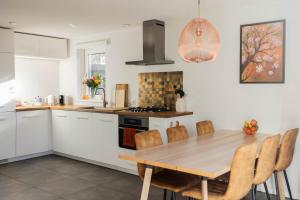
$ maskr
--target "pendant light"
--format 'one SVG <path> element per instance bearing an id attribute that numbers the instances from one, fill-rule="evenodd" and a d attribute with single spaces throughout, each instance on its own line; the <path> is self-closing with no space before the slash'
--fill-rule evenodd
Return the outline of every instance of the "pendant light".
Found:
<path id="1" fill-rule="evenodd" d="M 184 61 L 189 62 L 195 62 L 197 63 L 207 61 L 214 61 L 219 53 L 220 45 L 220 40 L 218 31 L 215 28 L 209 21 L 200 17 L 200 0 L 198 0 L 198 17 L 191 20 L 185 27 L 182 31 L 179 40 L 179 54 Z"/>

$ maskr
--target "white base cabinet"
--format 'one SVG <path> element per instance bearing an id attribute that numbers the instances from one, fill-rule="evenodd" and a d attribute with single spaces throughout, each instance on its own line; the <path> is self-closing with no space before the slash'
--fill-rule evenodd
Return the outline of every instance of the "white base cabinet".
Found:
<path id="1" fill-rule="evenodd" d="M 17 129 L 16 152 L 17 156 L 23 156 L 38 153 L 45 152 L 51 150 L 51 127 L 49 121 L 49 110 L 40 110 L 38 111 L 29 111 L 17 112 Z"/>
<path id="2" fill-rule="evenodd" d="M 71 131 L 71 127 L 69 111 L 57 110 L 53 110 L 52 113 L 52 121 L 53 141 L 53 150 L 57 152 L 60 152 L 66 154 L 71 154 L 71 149 L 72 145 L 71 140 L 72 136 Z"/>
<path id="3" fill-rule="evenodd" d="M 15 112 L 9 112 L 5 113 L 0 113 L 0 160 L 11 158 L 15 156 L 16 150 L 15 146 L 16 140 L 16 117 Z"/>
<path id="4" fill-rule="evenodd" d="M 91 160 L 114 165 L 118 162 L 118 115 L 97 113 L 65 111 L 60 111 L 54 110 L 52 113 L 53 135 L 53 150 L 57 152 L 66 154 Z"/>

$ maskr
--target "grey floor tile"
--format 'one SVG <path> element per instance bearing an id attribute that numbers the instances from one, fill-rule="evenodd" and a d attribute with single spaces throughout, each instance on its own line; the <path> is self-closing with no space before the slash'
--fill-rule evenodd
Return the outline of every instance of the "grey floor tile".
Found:
<path id="1" fill-rule="evenodd" d="M 41 157 L 27 160 L 8 164 L 0 165 L 0 199 L 3 200 L 97 200 L 139 200 L 143 182 L 137 176 L 133 175 L 94 165 L 54 155 Z M 149 195 L 149 200 L 161 200 L 163 196 L 163 190 L 151 187 Z M 257 192 L 257 200 L 267 200 L 265 193 Z M 183 200 L 184 198 L 177 194 L 177 200 Z M 243 200 L 251 200 L 251 195 L 249 195 Z M 272 196 L 272 200 L 277 199 Z"/>
<path id="2" fill-rule="evenodd" d="M 7 197 L 5 197 L 1 196 L 1 200 L 64 200 L 58 196 L 54 195 L 44 191 L 34 188 L 29 188 L 29 189 L 21 191 L 22 192 L 14 193 L 12 194 Z"/>
<path id="3" fill-rule="evenodd" d="M 59 196 L 63 196 L 68 195 L 94 186 L 96 185 L 88 181 L 77 178 L 66 177 L 62 177 L 61 179 L 53 181 L 50 181 L 46 183 L 42 184 L 36 187 L 43 190 L 54 194 Z"/>
<path id="4" fill-rule="evenodd" d="M 20 174 L 19 176 L 15 177 L 15 180 L 25 183 L 29 185 L 36 186 L 46 185 L 46 184 L 61 180 L 65 178 L 68 178 L 68 176 L 59 174 L 48 170 L 37 170 L 37 171 L 24 174 Z"/>
<path id="5" fill-rule="evenodd" d="M 133 200 L 134 198 L 133 196 L 127 193 L 124 193 L 120 192 L 110 189 L 104 188 L 100 186 L 95 187 L 89 188 L 88 189 L 80 191 L 76 193 L 70 194 L 72 195 L 65 196 L 65 199 L 70 200 L 107 200 L 105 199 L 114 200 Z"/>
<path id="6" fill-rule="evenodd" d="M 31 186 L 13 179 L 2 175 L 0 175 L 0 196 L 2 197 L 4 195 L 8 196 L 12 194 L 21 192 L 30 188 L 31 188 Z"/>

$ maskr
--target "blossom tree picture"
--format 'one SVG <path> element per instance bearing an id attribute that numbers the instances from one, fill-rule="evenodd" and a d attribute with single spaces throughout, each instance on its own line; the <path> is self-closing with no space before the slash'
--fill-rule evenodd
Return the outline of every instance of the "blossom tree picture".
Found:
<path id="1" fill-rule="evenodd" d="M 240 83 L 284 83 L 285 53 L 285 20 L 278 20 L 280 21 L 275 21 L 252 24 L 242 25 L 241 28 L 241 41 L 240 48 L 241 46 L 240 65 Z"/>

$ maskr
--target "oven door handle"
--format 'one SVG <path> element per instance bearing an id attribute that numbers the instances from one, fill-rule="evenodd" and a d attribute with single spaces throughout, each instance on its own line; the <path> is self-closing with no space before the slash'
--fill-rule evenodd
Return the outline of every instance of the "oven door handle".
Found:
<path id="1" fill-rule="evenodd" d="M 148 130 L 146 130 L 138 129 L 134 128 L 135 129 L 138 131 L 143 132 Z M 122 127 L 120 127 L 118 128 L 124 130 L 126 128 Z"/>

